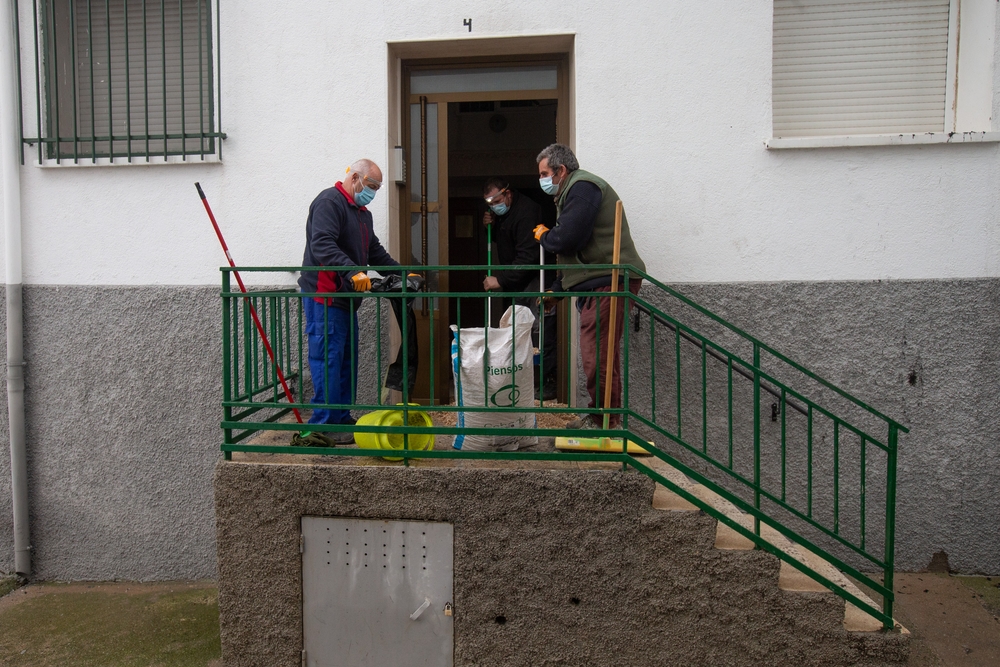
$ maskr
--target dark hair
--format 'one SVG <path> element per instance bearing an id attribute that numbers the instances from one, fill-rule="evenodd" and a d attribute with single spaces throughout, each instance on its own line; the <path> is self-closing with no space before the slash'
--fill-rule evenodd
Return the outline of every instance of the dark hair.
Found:
<path id="1" fill-rule="evenodd" d="M 567 146 L 560 144 L 551 144 L 540 152 L 536 159 L 536 163 L 540 163 L 543 159 L 547 159 L 549 168 L 553 171 L 557 171 L 559 167 L 565 165 L 569 172 L 579 169 L 579 162 L 571 149 Z"/>
<path id="2" fill-rule="evenodd" d="M 485 195 L 491 190 L 496 189 L 497 191 L 501 191 L 509 187 L 509 181 L 500 177 L 492 176 L 487 179 L 484 184 L 483 193 Z"/>

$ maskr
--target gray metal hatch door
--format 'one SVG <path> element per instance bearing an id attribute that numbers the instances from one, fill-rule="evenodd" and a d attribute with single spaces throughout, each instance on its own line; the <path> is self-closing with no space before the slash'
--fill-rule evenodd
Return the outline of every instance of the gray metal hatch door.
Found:
<path id="1" fill-rule="evenodd" d="M 445 523 L 302 517 L 303 554 L 303 645 L 307 667 L 451 667 L 453 663 L 453 618 L 451 614 L 453 574 L 453 525 Z"/>

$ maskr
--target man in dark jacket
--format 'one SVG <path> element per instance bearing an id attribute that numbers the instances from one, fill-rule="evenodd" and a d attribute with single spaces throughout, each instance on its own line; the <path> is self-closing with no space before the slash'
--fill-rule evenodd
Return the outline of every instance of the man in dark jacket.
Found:
<path id="1" fill-rule="evenodd" d="M 311 204 L 307 221 L 303 267 L 398 266 L 398 262 L 390 256 L 374 233 L 372 215 L 366 207 L 381 187 L 382 173 L 374 162 L 363 158 L 351 165 L 344 180 L 321 192 Z M 309 296 L 303 299 L 306 322 L 309 364 L 314 391 L 311 403 L 351 405 L 356 395 L 358 334 L 356 312 L 361 304 L 361 298 Z M 370 291 L 371 283 L 365 271 L 303 271 L 298 281 L 302 293 L 356 293 Z M 355 424 L 349 409 L 316 409 L 309 420 L 311 424 Z M 338 444 L 345 444 L 354 440 L 351 432 L 326 434 Z"/>
<path id="2" fill-rule="evenodd" d="M 540 206 L 534 201 L 511 189 L 506 179 L 491 176 L 484 185 L 484 198 L 489 210 L 484 214 L 483 225 L 493 225 L 493 239 L 496 243 L 499 265 L 539 265 L 539 251 L 532 230 L 542 222 Z M 539 270 L 502 269 L 485 278 L 483 285 L 485 290 L 511 292 L 539 292 Z M 542 368 L 544 372 L 543 400 L 556 399 L 556 375 L 557 367 L 556 344 L 556 321 L 554 311 L 544 316 L 544 348 L 542 352 Z M 514 299 L 515 304 L 531 307 L 537 317 L 536 298 Z M 533 332 L 533 343 L 538 346 L 538 325 L 537 320 Z"/>
<path id="3" fill-rule="evenodd" d="M 592 292 L 596 296 L 577 299 L 580 318 L 580 352 L 586 376 L 591 408 L 603 407 L 606 382 L 611 382 L 611 408 L 621 408 L 620 343 L 626 320 L 625 299 L 617 299 L 615 336 L 609 346 L 611 298 L 598 296 L 611 291 L 611 269 L 590 269 L 588 265 L 612 264 L 615 210 L 618 195 L 606 181 L 579 168 L 578 160 L 569 147 L 552 143 L 537 156 L 540 188 L 555 199 L 558 215 L 555 227 L 550 230 L 542 224 L 535 228 L 534 236 L 546 251 L 556 253 L 560 269 L 559 290 Z M 620 243 L 620 263 L 645 271 L 645 266 L 635 247 L 626 218 L 623 213 Z M 599 414 L 591 414 L 566 425 L 571 428 L 601 428 L 602 420 Z M 620 274 L 618 290 L 638 293 L 643 279 L 630 276 L 629 285 L 624 285 L 624 275 Z M 606 378 L 609 349 L 614 351 L 612 378 Z M 620 422 L 620 415 L 610 415 L 610 426 L 616 429 Z"/>

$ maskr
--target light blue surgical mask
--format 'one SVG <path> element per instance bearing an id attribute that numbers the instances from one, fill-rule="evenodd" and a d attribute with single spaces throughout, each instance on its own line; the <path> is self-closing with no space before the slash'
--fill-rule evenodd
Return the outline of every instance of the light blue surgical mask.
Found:
<path id="1" fill-rule="evenodd" d="M 553 184 L 551 175 L 547 177 L 541 178 L 540 177 L 539 182 L 541 188 L 545 193 L 549 195 L 554 196 L 558 193 L 559 189 L 559 184 Z"/>
<path id="2" fill-rule="evenodd" d="M 506 203 L 501 201 L 497 203 L 490 206 L 491 209 L 496 215 L 501 216 L 505 215 L 508 212 L 509 208 Z"/>
<path id="3" fill-rule="evenodd" d="M 364 185 L 362 190 L 354 195 L 354 202 L 360 207 L 367 206 L 375 197 L 377 191 L 366 185 Z"/>

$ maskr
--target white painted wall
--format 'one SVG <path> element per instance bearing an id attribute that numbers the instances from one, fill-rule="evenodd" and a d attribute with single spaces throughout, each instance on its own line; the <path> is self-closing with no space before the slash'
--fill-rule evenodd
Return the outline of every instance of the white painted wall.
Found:
<path id="1" fill-rule="evenodd" d="M 736 3 L 724 0 L 544 3 L 515 0 L 472 5 L 458 1 L 365 3 L 295 0 L 278 3 L 223 0 L 221 21 L 224 164 L 109 167 L 22 168 L 25 283 L 62 284 L 214 284 L 224 260 L 192 184 L 201 180 L 238 263 L 245 265 L 298 265 L 301 261 L 306 213 L 313 196 L 337 180 L 351 160 L 367 155 L 384 165 L 387 159 L 387 41 L 576 32 L 575 70 L 577 151 L 583 167 L 607 178 L 624 198 L 638 246 L 652 274 L 668 281 L 741 281 L 980 277 L 1000 275 L 998 144 L 852 148 L 767 151 L 763 143 L 770 137 L 771 3 Z M 382 195 L 372 204 L 379 236 L 387 238 L 388 207 Z M 29 44 L 23 46 L 26 78 L 32 75 Z M 21 0 L 22 20 L 30 16 L 30 2 Z M 473 17 L 471 36 L 461 21 Z"/>

